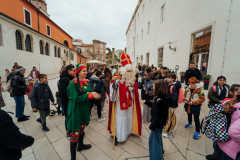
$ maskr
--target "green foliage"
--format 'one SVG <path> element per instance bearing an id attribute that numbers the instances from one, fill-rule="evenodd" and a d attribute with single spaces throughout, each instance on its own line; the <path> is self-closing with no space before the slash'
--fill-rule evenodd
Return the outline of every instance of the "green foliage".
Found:
<path id="1" fill-rule="evenodd" d="M 202 79 L 206 80 L 210 80 L 211 76 L 211 75 L 208 74 L 202 77 L 204 78 Z"/>
<path id="2" fill-rule="evenodd" d="M 183 76 L 185 75 L 185 72 L 181 71 L 183 72 L 180 72 L 180 75 Z"/>

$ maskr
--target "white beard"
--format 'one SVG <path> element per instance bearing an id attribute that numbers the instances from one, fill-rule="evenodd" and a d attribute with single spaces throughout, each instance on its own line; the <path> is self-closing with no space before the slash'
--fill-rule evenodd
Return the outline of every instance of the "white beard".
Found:
<path id="1" fill-rule="evenodd" d="M 134 85 L 135 83 L 135 76 L 133 71 L 129 71 L 125 72 L 123 75 L 122 73 L 122 77 L 121 82 L 125 82 L 126 86 L 129 87 Z"/>

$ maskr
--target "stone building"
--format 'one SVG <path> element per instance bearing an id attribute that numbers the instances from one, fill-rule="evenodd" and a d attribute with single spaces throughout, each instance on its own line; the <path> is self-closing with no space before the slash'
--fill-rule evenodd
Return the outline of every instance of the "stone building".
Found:
<path id="1" fill-rule="evenodd" d="M 238 45 L 240 41 L 240 25 L 239 21 L 240 9 L 240 0 L 234 0 L 229 1 L 221 0 L 200 0 L 190 0 L 192 1 L 184 0 L 139 0 L 126 32 L 127 46 L 127 51 L 135 63 L 139 63 L 153 65 L 158 67 L 163 66 L 168 66 L 169 68 L 174 70 L 177 64 L 179 67 L 179 71 L 185 71 L 188 67 L 189 62 L 191 61 L 195 62 L 201 71 L 205 71 L 212 76 L 211 82 L 215 81 L 218 76 L 223 75 L 227 77 L 228 84 L 239 83 L 240 73 L 238 65 L 240 57 L 239 51 L 240 49 L 240 45 Z"/>
<path id="2" fill-rule="evenodd" d="M 5 69 L 11 69 L 14 62 L 18 62 L 19 65 L 23 66 L 27 69 L 26 74 L 29 73 L 33 66 L 36 66 L 40 72 L 48 74 L 54 74 L 59 72 L 61 66 L 71 64 L 77 64 L 77 53 L 74 48 L 72 44 L 72 37 L 59 26 L 54 22 L 45 14 L 33 5 L 33 0 L 31 3 L 27 0 L 15 0 L 13 1 L 0 1 L 0 58 L 0 76 L 4 77 Z M 14 5 L 14 9 L 10 7 Z"/>
<path id="3" fill-rule="evenodd" d="M 80 54 L 87 58 L 88 61 L 93 60 L 98 60 L 102 62 L 106 62 L 106 43 L 98 40 L 93 40 L 92 42 L 94 43 L 90 44 L 85 44 L 81 41 L 83 40 L 75 39 L 74 40 L 74 46 L 75 46 L 78 53 L 82 53 Z"/>

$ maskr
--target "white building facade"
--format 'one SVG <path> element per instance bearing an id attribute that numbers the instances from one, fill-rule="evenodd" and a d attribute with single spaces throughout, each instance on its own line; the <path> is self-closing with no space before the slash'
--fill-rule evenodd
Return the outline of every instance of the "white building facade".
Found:
<path id="1" fill-rule="evenodd" d="M 24 25 L 5 15 L 0 14 L 0 71 L 0 75 L 5 82 L 5 69 L 11 70 L 15 61 L 21 66 L 26 67 L 26 74 L 29 74 L 33 67 L 36 66 L 38 70 L 42 73 L 50 75 L 55 74 L 59 72 L 62 66 L 65 66 L 69 64 L 77 64 L 77 53 L 73 50 L 63 44 L 60 43 L 47 36 L 40 33 Z M 18 49 L 17 42 L 21 47 L 19 47 L 23 49 Z M 21 42 L 16 40 L 20 38 Z M 18 33 L 18 38 L 16 37 Z"/>
<path id="2" fill-rule="evenodd" d="M 166 66 L 174 70 L 177 64 L 179 67 L 179 71 L 186 71 L 188 68 L 189 62 L 192 61 L 196 63 L 199 69 L 205 71 L 212 76 L 211 81 L 215 81 L 218 76 L 223 75 L 227 77 L 227 83 L 231 84 L 235 83 L 239 83 L 240 75 L 239 65 L 240 55 L 240 23 L 239 19 L 240 11 L 240 0 L 234 0 L 182 0 L 139 0 L 139 1 L 130 22 L 126 33 L 127 39 L 127 52 L 131 57 L 133 62 L 138 63 L 152 65 L 159 67 L 162 66 Z"/>

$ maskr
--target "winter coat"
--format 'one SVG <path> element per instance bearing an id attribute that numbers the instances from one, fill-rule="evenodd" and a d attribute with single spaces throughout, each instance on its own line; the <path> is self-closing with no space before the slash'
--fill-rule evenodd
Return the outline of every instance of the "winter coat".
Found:
<path id="1" fill-rule="evenodd" d="M 35 74 L 36 78 L 38 78 L 40 74 L 41 73 L 37 70 L 36 69 Z M 33 79 L 33 69 L 30 73 L 30 75 Z"/>
<path id="2" fill-rule="evenodd" d="M 90 120 L 90 99 L 93 99 L 92 92 L 91 84 L 90 86 L 89 80 L 85 79 L 84 83 L 81 84 L 83 81 L 80 82 L 80 84 L 79 85 L 76 79 L 73 79 L 68 86 L 67 91 L 69 100 L 68 107 L 68 115 L 66 120 L 67 122 L 67 127 L 69 131 L 78 132 L 79 132 L 80 129 L 82 125 L 88 125 Z M 80 85 L 83 90 L 83 93 L 80 93 Z"/>
<path id="3" fill-rule="evenodd" d="M 61 102 L 61 97 L 59 95 L 59 91 L 56 92 L 57 104 L 60 104 Z"/>
<path id="4" fill-rule="evenodd" d="M 60 76 L 59 85 L 59 94 L 61 98 L 61 101 L 64 106 L 67 106 L 68 104 L 69 99 L 68 98 L 67 92 L 67 88 L 69 84 L 74 77 L 68 75 L 67 71 L 64 70 Z"/>
<path id="5" fill-rule="evenodd" d="M 12 76 L 11 82 L 12 88 L 13 97 L 14 96 L 22 96 L 26 94 L 26 91 L 27 87 L 25 82 L 24 75 L 20 75 L 20 73 L 18 72 L 16 73 Z"/>
<path id="6" fill-rule="evenodd" d="M 90 80 L 89 78 L 91 86 L 93 91 L 98 93 L 101 94 L 102 90 L 102 82 L 96 75 L 92 75 L 94 76 L 90 77 Z"/>
<path id="7" fill-rule="evenodd" d="M 222 151 L 232 158 L 233 159 L 235 159 L 237 155 L 237 154 L 240 150 L 240 117 L 240 110 L 233 112 L 231 118 L 231 122 L 230 126 L 228 130 L 228 133 L 231 139 L 229 141 L 225 142 L 218 142 L 218 144 Z M 234 108 L 240 108 L 240 102 L 235 104 L 234 103 Z"/>
<path id="8" fill-rule="evenodd" d="M 102 77 L 101 79 L 102 87 L 101 92 L 101 96 L 100 101 L 104 101 L 106 99 L 106 95 L 107 89 L 108 88 L 107 85 L 105 78 L 106 77 Z"/>
<path id="9" fill-rule="evenodd" d="M 193 70 L 189 69 L 186 71 L 184 76 L 185 78 L 185 84 L 187 85 L 189 80 L 191 77 L 195 77 L 196 78 L 200 81 L 202 76 L 200 70 L 196 68 L 196 69 Z"/>
<path id="10" fill-rule="evenodd" d="M 18 160 L 22 157 L 22 153 L 21 149 L 27 148 L 27 147 L 31 146 L 34 142 L 34 141 L 33 137 L 25 135 L 20 132 L 18 127 L 14 124 L 11 116 L 6 112 L 0 109 L 0 159 L 3 160 Z"/>
<path id="11" fill-rule="evenodd" d="M 219 104 L 221 100 L 219 99 L 218 98 L 221 92 L 220 88 L 217 84 L 213 84 L 213 85 L 209 90 L 208 94 L 209 102 L 208 106 L 214 106 L 215 104 Z M 225 84 L 224 85 L 223 87 L 225 87 L 227 92 L 226 93 L 225 98 L 227 97 L 229 92 L 229 87 L 230 89 L 229 85 Z M 216 88 L 216 91 L 214 92 L 213 86 L 217 87 Z"/>
<path id="12" fill-rule="evenodd" d="M 14 74 L 16 74 L 16 72 L 12 72 L 8 75 L 7 80 L 7 82 L 11 79 Z"/>
<path id="13" fill-rule="evenodd" d="M 200 87 L 196 87 L 192 93 L 191 92 L 191 88 L 189 87 L 187 87 L 184 93 L 184 99 L 188 101 L 188 102 L 192 102 L 193 103 L 192 105 L 188 104 L 186 104 L 184 105 L 185 111 L 189 114 L 200 115 L 201 105 L 205 100 L 204 92 Z"/>
<path id="14" fill-rule="evenodd" d="M 168 88 L 168 93 L 169 103 L 170 107 L 175 108 L 179 107 L 178 106 L 179 92 L 180 87 L 181 89 L 181 83 L 178 81 L 174 82 L 174 83 L 169 85 Z M 172 87 L 172 93 L 171 93 L 170 89 L 171 90 Z"/>
<path id="15" fill-rule="evenodd" d="M 32 91 L 30 95 L 30 99 L 32 108 L 37 108 L 39 110 L 48 109 L 50 107 L 50 103 L 49 100 L 51 100 L 51 102 L 54 102 L 54 98 L 50 88 L 48 85 L 49 84 L 43 83 L 39 83 L 34 86 Z"/>
<path id="16" fill-rule="evenodd" d="M 5 104 L 1 91 L 0 94 L 0 108 L 5 106 Z"/>
<path id="17" fill-rule="evenodd" d="M 34 86 L 33 85 L 29 85 L 28 87 L 27 85 L 26 96 L 27 94 L 29 101 L 30 99 L 30 95 Z"/>
<path id="18" fill-rule="evenodd" d="M 169 106 L 167 97 L 159 98 L 161 97 L 155 96 L 154 99 L 154 103 L 149 102 L 151 101 L 146 101 L 145 104 L 149 106 L 151 109 L 151 123 L 149 127 L 150 130 L 154 130 L 158 128 L 161 129 L 166 125 L 168 117 L 168 114 Z"/>

